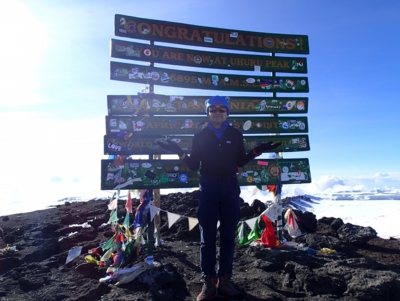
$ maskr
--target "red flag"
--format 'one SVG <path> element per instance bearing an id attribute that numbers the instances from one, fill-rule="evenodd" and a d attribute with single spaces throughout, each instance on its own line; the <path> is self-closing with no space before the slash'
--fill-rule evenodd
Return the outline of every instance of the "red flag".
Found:
<path id="1" fill-rule="evenodd" d="M 276 196 L 277 192 L 277 186 L 275 185 L 267 185 L 267 188 L 269 192 L 273 192 L 274 196 Z"/>
<path id="2" fill-rule="evenodd" d="M 124 165 L 125 156 L 123 155 L 117 155 L 117 156 L 114 160 L 113 162 L 114 166 L 120 166 Z"/>
<path id="3" fill-rule="evenodd" d="M 133 213 L 132 208 L 132 204 L 131 193 L 132 192 L 128 191 L 128 197 L 125 207 L 127 212 L 129 213 Z"/>
<path id="4" fill-rule="evenodd" d="M 288 225 L 290 225 L 294 230 L 296 227 L 294 219 L 293 214 L 293 213 L 290 211 L 288 218 L 288 222 L 287 220 Z"/>
<path id="5" fill-rule="evenodd" d="M 278 244 L 278 240 L 276 236 L 275 237 L 274 229 L 272 224 L 265 215 L 262 215 L 262 218 L 266 226 L 266 227 L 262 234 L 261 238 L 256 240 L 257 241 L 261 241 L 265 246 L 269 248 L 273 248 L 277 246 Z"/>

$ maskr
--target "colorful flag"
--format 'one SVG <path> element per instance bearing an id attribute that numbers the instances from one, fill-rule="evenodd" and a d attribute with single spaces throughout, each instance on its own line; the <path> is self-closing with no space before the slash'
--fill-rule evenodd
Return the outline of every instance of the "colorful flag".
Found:
<path id="1" fill-rule="evenodd" d="M 113 222 L 118 221 L 117 212 L 117 210 L 113 210 L 115 211 L 110 215 L 110 218 L 108 222 L 109 223 Z"/>
<path id="2" fill-rule="evenodd" d="M 282 185 L 281 180 L 282 179 L 278 178 L 277 188 L 276 191 L 276 195 L 281 195 L 282 189 Z"/>
<path id="3" fill-rule="evenodd" d="M 113 236 L 102 246 L 102 250 L 105 251 L 109 249 L 113 246 L 114 237 Z"/>
<path id="4" fill-rule="evenodd" d="M 141 204 L 143 202 L 144 198 L 144 196 L 148 190 L 146 189 L 142 189 L 140 192 L 139 196 L 140 202 Z"/>
<path id="5" fill-rule="evenodd" d="M 133 213 L 132 207 L 132 203 L 131 192 L 129 189 L 128 194 L 128 196 L 127 201 L 125 206 L 127 213 Z"/>
<path id="6" fill-rule="evenodd" d="M 123 155 L 117 155 L 116 158 L 114 158 L 113 162 L 114 166 L 123 166 L 124 164 L 125 156 Z"/>
<path id="7" fill-rule="evenodd" d="M 248 236 L 246 228 L 246 224 L 243 222 L 241 222 L 239 227 L 238 230 L 238 242 L 242 245 L 246 245 L 248 244 L 248 240 L 247 238 Z"/>
<path id="8" fill-rule="evenodd" d="M 125 218 L 123 224 L 123 225 L 125 229 L 129 229 L 130 221 L 130 214 L 127 212 L 125 216 Z"/>
<path id="9" fill-rule="evenodd" d="M 285 212 L 285 217 L 287 220 L 287 222 L 285 226 L 284 227 L 285 230 L 287 230 L 289 235 L 294 238 L 302 235 L 303 234 L 297 222 L 297 218 L 295 214 L 292 209 L 288 209 L 286 213 Z"/>
<path id="10" fill-rule="evenodd" d="M 150 205 L 153 199 L 152 195 L 152 191 L 153 190 L 149 189 L 143 192 L 142 197 L 143 200 L 139 205 L 136 210 L 133 229 L 135 230 L 137 228 L 141 227 L 141 228 L 145 227 L 148 223 L 150 219 Z"/>
<path id="11" fill-rule="evenodd" d="M 248 243 L 249 243 L 255 240 L 260 238 L 263 231 L 264 230 L 261 230 L 259 225 L 260 219 L 260 217 L 258 217 L 251 232 L 249 233 L 248 238 Z"/>
<path id="12" fill-rule="evenodd" d="M 279 243 L 279 242 L 275 234 L 274 229 L 272 224 L 265 215 L 262 215 L 262 218 L 266 226 L 265 230 L 264 230 L 260 239 L 258 239 L 256 240 L 262 243 L 267 247 L 269 248 L 273 248 L 277 246 Z"/>

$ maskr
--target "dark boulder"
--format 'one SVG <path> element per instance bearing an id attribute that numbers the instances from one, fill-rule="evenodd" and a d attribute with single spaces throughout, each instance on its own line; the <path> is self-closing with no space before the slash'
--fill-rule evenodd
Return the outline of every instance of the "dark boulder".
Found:
<path id="1" fill-rule="evenodd" d="M 377 233 L 373 228 L 369 227 L 365 227 L 349 224 L 351 223 L 347 223 L 343 225 L 342 225 L 337 231 L 339 238 L 350 243 L 354 245 L 362 245 L 369 241 L 371 239 L 377 237 Z"/>

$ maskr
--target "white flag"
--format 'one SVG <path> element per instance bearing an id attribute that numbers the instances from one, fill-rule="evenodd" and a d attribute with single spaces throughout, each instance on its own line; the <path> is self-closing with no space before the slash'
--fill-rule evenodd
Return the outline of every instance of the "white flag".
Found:
<path id="1" fill-rule="evenodd" d="M 111 210 L 116 210 L 118 205 L 118 197 L 114 196 L 116 195 L 115 192 L 109 204 L 108 205 L 108 209 Z"/>
<path id="2" fill-rule="evenodd" d="M 260 215 L 265 215 L 269 220 L 273 222 L 277 220 L 278 218 L 278 203 L 275 203 L 271 205 Z"/>
<path id="3" fill-rule="evenodd" d="M 180 215 L 168 212 L 167 211 L 168 222 L 169 228 L 177 221 L 182 217 Z"/>
<path id="4" fill-rule="evenodd" d="M 161 209 L 155 206 L 150 204 L 150 212 L 151 222 L 154 218 L 154 217 Z"/>
<path id="5" fill-rule="evenodd" d="M 191 231 L 198 223 L 198 219 L 196 218 L 194 218 L 188 217 L 189 231 Z"/>
<path id="6" fill-rule="evenodd" d="M 246 224 L 251 228 L 252 231 L 254 228 L 256 220 L 257 222 L 258 217 L 254 217 L 254 218 L 247 220 L 245 220 Z"/>

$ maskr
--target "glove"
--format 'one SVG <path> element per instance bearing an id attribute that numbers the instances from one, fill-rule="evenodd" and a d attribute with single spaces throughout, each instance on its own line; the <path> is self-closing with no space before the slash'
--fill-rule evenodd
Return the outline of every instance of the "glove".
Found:
<path id="1" fill-rule="evenodd" d="M 281 145 L 282 143 L 283 142 L 275 143 L 274 145 L 272 141 L 268 141 L 270 142 L 264 143 L 258 146 L 253 149 L 253 153 L 257 156 L 262 154 L 262 153 L 271 151 L 271 150 L 275 149 Z"/>
<path id="2" fill-rule="evenodd" d="M 163 143 L 159 141 L 157 141 L 157 144 L 161 147 L 171 152 L 176 154 L 180 157 L 182 157 L 185 152 L 174 142 L 170 141 L 172 140 L 167 140 L 167 143 Z"/>

